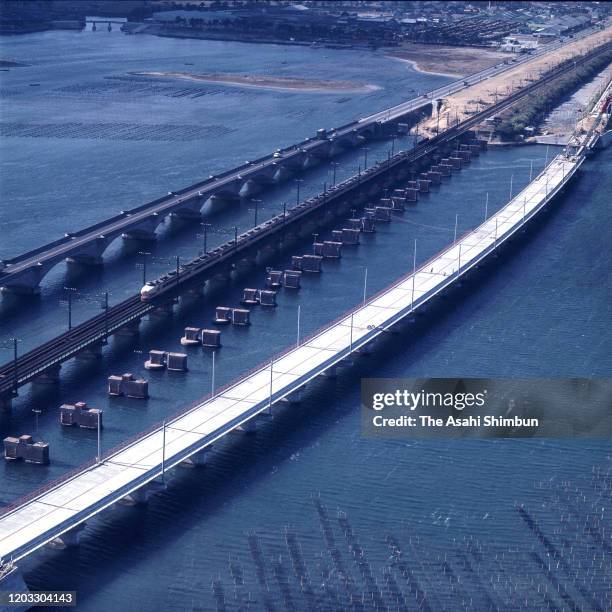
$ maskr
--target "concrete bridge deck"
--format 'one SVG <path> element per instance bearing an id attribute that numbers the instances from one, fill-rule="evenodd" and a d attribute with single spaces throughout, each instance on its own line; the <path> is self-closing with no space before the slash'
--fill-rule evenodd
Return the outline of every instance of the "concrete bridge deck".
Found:
<path id="1" fill-rule="evenodd" d="M 508 64 L 502 63 L 446 85 L 419 97 L 328 131 L 325 139 L 313 137 L 280 151 L 280 156 L 268 155 L 176 192 L 121 213 L 82 230 L 67 233 L 64 237 L 20 255 L 0 262 L 0 288 L 18 292 L 37 292 L 41 281 L 53 267 L 67 259 L 86 264 L 97 264 L 103 262 L 103 254 L 113 240 L 121 236 L 140 238 L 154 238 L 156 229 L 168 215 L 198 217 L 205 202 L 213 197 L 228 198 L 249 197 L 268 183 L 281 182 L 309 165 L 331 156 L 346 148 L 353 147 L 368 139 L 384 135 L 400 121 L 415 112 L 424 109 L 435 100 L 470 86 L 475 83 L 513 68 L 517 65 L 563 46 L 566 42 L 558 41 L 541 47 L 535 53 L 515 58 Z M 590 28 L 580 35 L 585 36 L 596 30 Z"/>
<path id="2" fill-rule="evenodd" d="M 66 537 L 91 517 L 123 498 L 162 478 L 166 470 L 203 451 L 228 432 L 248 424 L 259 414 L 269 410 L 277 402 L 343 361 L 395 324 L 418 310 L 495 252 L 499 246 L 517 232 L 559 193 L 584 161 L 584 155 L 567 156 L 563 154 L 555 158 L 539 176 L 497 213 L 425 263 L 414 274 L 410 274 L 306 340 L 299 346 L 289 350 L 167 421 L 164 425 L 157 426 L 78 472 L 53 483 L 0 511 L 0 559 L 17 561 L 57 537 Z"/>

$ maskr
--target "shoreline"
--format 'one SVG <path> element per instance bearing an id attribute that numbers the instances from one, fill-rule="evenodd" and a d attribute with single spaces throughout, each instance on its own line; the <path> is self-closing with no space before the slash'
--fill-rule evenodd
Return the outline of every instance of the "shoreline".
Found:
<path id="1" fill-rule="evenodd" d="M 441 76 L 458 79 L 463 77 L 466 73 L 461 73 L 439 72 L 423 68 L 419 65 L 418 61 L 398 56 L 391 53 L 387 53 L 386 57 L 410 64 L 413 69 L 417 72 L 437 76 Z"/>
<path id="2" fill-rule="evenodd" d="M 356 83 L 345 81 L 323 81 L 303 79 L 292 77 L 262 77 L 242 75 L 210 74 L 197 74 L 175 71 L 143 71 L 141 72 L 128 72 L 129 75 L 134 76 L 162 79 L 171 79 L 186 80 L 194 82 L 215 83 L 236 87 L 242 87 L 283 91 L 336 94 L 341 93 L 367 93 L 381 89 L 378 85 Z"/>

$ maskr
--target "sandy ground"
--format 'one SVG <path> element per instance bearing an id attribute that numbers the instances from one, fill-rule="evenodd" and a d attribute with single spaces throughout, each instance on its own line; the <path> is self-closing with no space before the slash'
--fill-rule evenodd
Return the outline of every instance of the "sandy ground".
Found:
<path id="1" fill-rule="evenodd" d="M 417 71 L 448 76 L 459 77 L 478 72 L 513 55 L 475 47 L 458 47 L 439 45 L 429 45 L 414 43 L 405 43 L 401 48 L 391 51 L 387 55 L 410 63 Z"/>
<path id="2" fill-rule="evenodd" d="M 553 68 L 555 65 L 572 57 L 583 54 L 593 47 L 612 40 L 612 26 L 603 31 L 595 33 L 583 39 L 567 45 L 560 49 L 551 52 L 543 56 L 536 57 L 505 72 L 454 94 L 444 99 L 440 116 L 440 129 L 446 128 L 448 123 L 453 124 L 457 118 L 461 121 L 476 113 L 481 108 L 507 96 L 513 91 L 539 78 L 541 73 Z M 419 127 L 419 131 L 434 135 L 438 118 L 434 116 L 423 121 Z"/>
<path id="3" fill-rule="evenodd" d="M 356 93 L 369 92 L 380 88 L 378 86 L 346 81 L 327 81 L 315 79 L 303 79 L 292 77 L 282 77 L 247 75 L 211 74 L 196 74 L 185 72 L 164 72 L 150 71 L 148 72 L 130 72 L 131 75 L 144 76 L 159 78 L 178 79 L 201 82 L 218 83 L 235 86 L 260 88 L 290 91 L 302 91 L 328 93 L 347 92 Z"/>

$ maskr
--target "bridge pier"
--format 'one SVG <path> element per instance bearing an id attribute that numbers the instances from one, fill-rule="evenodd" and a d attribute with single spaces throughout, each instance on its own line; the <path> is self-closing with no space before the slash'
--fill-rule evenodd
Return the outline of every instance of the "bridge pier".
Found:
<path id="1" fill-rule="evenodd" d="M 191 287 L 185 291 L 181 298 L 187 297 L 194 298 L 198 299 L 204 297 L 204 293 L 206 285 L 206 281 L 202 286 Z"/>
<path id="2" fill-rule="evenodd" d="M 332 366 L 326 370 L 320 373 L 319 376 L 325 378 L 336 378 L 337 376 L 337 372 L 338 366 L 334 365 Z"/>
<path id="3" fill-rule="evenodd" d="M 147 504 L 152 495 L 166 489 L 166 484 L 155 481 L 147 483 L 139 488 L 120 499 L 117 503 L 121 505 L 131 506 Z"/>
<path id="4" fill-rule="evenodd" d="M 131 321 L 114 332 L 114 335 L 119 336 L 133 337 L 139 334 L 140 319 L 136 319 Z"/>
<path id="5" fill-rule="evenodd" d="M 87 347 L 74 357 L 78 360 L 96 360 L 101 359 L 102 355 L 102 351 L 103 345 L 102 340 Z"/>
<path id="6" fill-rule="evenodd" d="M 168 317 L 172 316 L 174 309 L 174 305 L 173 301 L 168 303 L 157 306 L 154 310 L 149 313 L 149 318 L 156 318 L 154 317 L 161 318 Z"/>
<path id="7" fill-rule="evenodd" d="M 192 455 L 180 463 L 179 465 L 183 467 L 191 468 L 204 465 L 208 463 L 208 457 L 213 448 L 212 445 L 203 449 Z"/>
<path id="8" fill-rule="evenodd" d="M 297 404 L 301 402 L 304 393 L 305 385 L 303 385 L 283 398 L 280 402 L 291 404 Z"/>
<path id="9" fill-rule="evenodd" d="M 248 256 L 243 258 L 233 264 L 232 277 L 237 278 L 242 275 L 247 273 L 257 266 L 256 256 Z"/>
<path id="10" fill-rule="evenodd" d="M 279 245 L 277 243 L 273 244 L 269 244 L 262 247 L 257 253 L 256 260 L 255 260 L 257 264 L 265 264 L 276 256 L 277 256 L 280 249 Z"/>
<path id="11" fill-rule="evenodd" d="M 64 549 L 79 546 L 81 534 L 86 527 L 86 523 L 81 523 L 49 542 L 48 547 L 56 549 Z"/>
<path id="12" fill-rule="evenodd" d="M 0 411 L 10 411 L 12 408 L 12 402 L 13 398 L 18 394 L 14 393 L 8 393 L 0 395 Z"/>
<path id="13" fill-rule="evenodd" d="M 59 381 L 59 376 L 61 368 L 61 364 L 57 363 L 52 365 L 34 379 L 32 383 L 39 384 L 57 384 Z"/>
<path id="14" fill-rule="evenodd" d="M 255 416 L 249 420 L 234 429 L 233 431 L 243 433 L 254 433 L 256 430 L 256 425 Z"/>
<path id="15" fill-rule="evenodd" d="M 41 292 L 40 286 L 12 285 L 4 285 L 0 287 L 0 292 L 5 293 L 10 295 L 25 296 L 30 296 L 39 295 Z"/>
<path id="16" fill-rule="evenodd" d="M 99 256 L 83 254 L 77 254 L 69 256 L 65 259 L 68 264 L 85 266 L 100 266 L 104 264 L 103 258 Z"/>

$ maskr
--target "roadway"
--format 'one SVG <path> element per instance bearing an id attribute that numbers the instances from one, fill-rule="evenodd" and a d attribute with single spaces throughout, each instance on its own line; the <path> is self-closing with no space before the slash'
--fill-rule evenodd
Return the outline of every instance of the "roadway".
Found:
<path id="1" fill-rule="evenodd" d="M 492 254 L 532 218 L 562 189 L 584 160 L 583 155 L 568 157 L 560 155 L 529 185 L 493 216 L 422 265 L 414 274 L 410 274 L 302 342 L 179 414 L 74 474 L 66 476 L 4 509 L 0 518 L 0 558 L 16 561 L 77 526 L 146 484 L 163 477 L 166 471 L 211 445 L 229 432 L 243 425 L 324 372 L 344 361 L 391 327 L 423 306 Z"/>
<path id="2" fill-rule="evenodd" d="M 600 30 L 599 28 L 593 27 L 576 34 L 574 38 L 555 41 L 537 48 L 530 53 L 518 55 L 508 63 L 502 62 L 431 91 L 416 99 L 408 101 L 360 119 L 357 122 L 386 121 L 391 121 L 412 110 L 419 108 L 414 104 L 424 98 L 423 105 L 430 101 L 447 96 L 518 66 L 583 38 Z"/>

